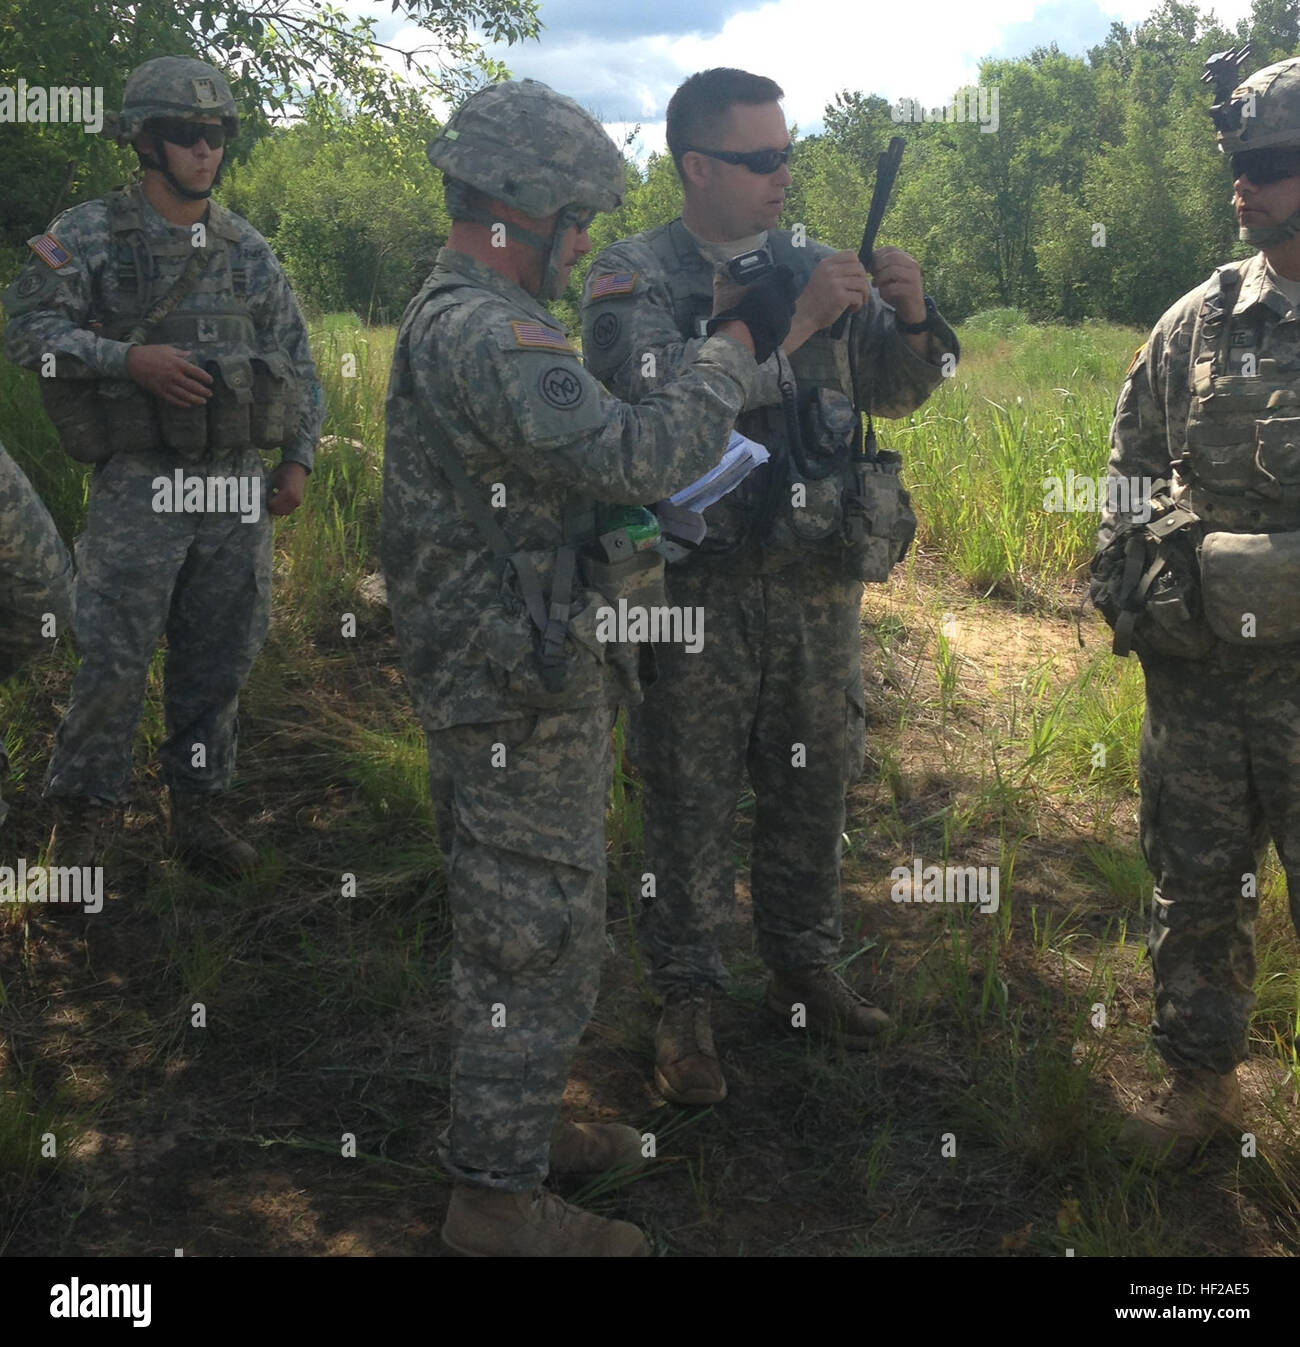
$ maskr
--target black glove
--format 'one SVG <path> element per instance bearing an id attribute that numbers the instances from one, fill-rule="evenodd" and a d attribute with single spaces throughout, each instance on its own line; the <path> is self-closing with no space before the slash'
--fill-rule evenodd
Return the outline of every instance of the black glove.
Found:
<path id="1" fill-rule="evenodd" d="M 778 348 L 789 332 L 797 297 L 791 269 L 783 265 L 775 267 L 764 277 L 744 290 L 739 299 L 728 303 L 728 307 L 708 319 L 705 332 L 711 336 L 720 323 L 731 321 L 743 322 L 748 326 L 754 343 L 756 362 L 763 363 Z"/>

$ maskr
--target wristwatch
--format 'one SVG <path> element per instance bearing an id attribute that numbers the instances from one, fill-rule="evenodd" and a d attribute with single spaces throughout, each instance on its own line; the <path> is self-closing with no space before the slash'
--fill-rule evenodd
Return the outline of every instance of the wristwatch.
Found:
<path id="1" fill-rule="evenodd" d="M 906 334 L 913 335 L 933 330 L 936 326 L 937 314 L 937 308 L 932 298 L 926 293 L 924 300 L 926 315 L 922 321 L 917 323 L 906 323 L 896 316 L 896 327 L 899 332 Z"/>

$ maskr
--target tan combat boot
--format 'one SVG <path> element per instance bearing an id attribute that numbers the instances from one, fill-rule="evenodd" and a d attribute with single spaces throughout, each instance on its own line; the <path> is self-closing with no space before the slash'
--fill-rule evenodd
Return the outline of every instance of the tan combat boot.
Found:
<path id="1" fill-rule="evenodd" d="M 883 1011 L 860 998 L 829 968 L 810 966 L 776 971 L 766 990 L 765 1005 L 790 1028 L 797 1003 L 805 1008 L 807 1029 L 848 1049 L 864 1049 L 891 1024 L 890 1017 Z"/>
<path id="2" fill-rule="evenodd" d="M 212 811 L 217 796 L 171 789 L 172 832 L 178 854 L 187 865 L 212 869 L 226 876 L 236 877 L 250 873 L 257 867 L 258 855 L 253 847 L 231 833 Z"/>
<path id="3" fill-rule="evenodd" d="M 667 993 L 655 1038 L 656 1065 L 654 1083 L 665 1099 L 677 1104 L 702 1105 L 721 1102 L 726 1097 L 727 1089 L 715 1048 L 711 1023 L 711 992 L 707 987 Z"/>
<path id="4" fill-rule="evenodd" d="M 1165 1160 L 1175 1165 L 1186 1165 L 1209 1140 L 1220 1135 L 1239 1139 L 1243 1130 L 1241 1092 L 1235 1069 L 1224 1076 L 1204 1068 L 1175 1069 L 1173 1085 L 1154 1101 L 1130 1115 L 1125 1121 L 1118 1136 L 1118 1143 L 1122 1149 Z"/>
<path id="5" fill-rule="evenodd" d="M 577 1123 L 562 1119 L 553 1132 L 549 1153 L 551 1172 L 559 1174 L 596 1175 L 620 1166 L 641 1165 L 643 1161 L 641 1135 L 634 1127 L 618 1124 Z"/>
<path id="6" fill-rule="evenodd" d="M 64 797 L 55 799 L 55 821 L 47 847 L 46 863 L 50 867 L 67 867 L 92 868 L 100 865 L 109 843 L 118 812 L 117 806 L 87 797 Z"/>
<path id="7" fill-rule="evenodd" d="M 631 1223 L 603 1218 L 578 1209 L 542 1187 L 525 1194 L 466 1184 L 455 1184 L 441 1238 L 448 1247 L 469 1256 L 564 1257 L 605 1256 L 649 1256 L 649 1246 L 642 1232 Z"/>

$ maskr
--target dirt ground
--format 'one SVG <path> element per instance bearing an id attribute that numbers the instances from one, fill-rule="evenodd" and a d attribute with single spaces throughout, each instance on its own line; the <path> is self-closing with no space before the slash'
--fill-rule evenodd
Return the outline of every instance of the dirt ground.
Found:
<path id="1" fill-rule="evenodd" d="M 656 1137 L 659 1160 L 635 1180 L 562 1192 L 645 1227 L 659 1252 L 675 1255 L 1060 1255 L 1068 1245 L 1092 1252 L 1296 1253 L 1300 1240 L 1276 1185 L 1254 1180 L 1230 1151 L 1159 1187 L 1112 1158 L 1112 1127 L 1160 1077 L 1143 1037 L 1150 1010 L 1149 969 L 1135 967 L 1143 929 L 1130 901 L 1082 878 L 1096 826 L 1063 797 L 1033 800 L 1014 866 L 1015 913 L 991 958 L 991 918 L 971 916 L 971 928 L 889 899 L 890 869 L 915 855 L 940 856 L 954 801 L 974 800 L 961 840 L 962 864 L 998 863 L 1006 816 L 981 815 L 974 763 L 990 717 L 1032 669 L 1066 683 L 1104 638 L 1090 617 L 1081 651 L 1074 622 L 954 592 L 924 557 L 912 579 L 869 592 L 866 609 L 869 769 L 851 795 L 845 873 L 845 977 L 895 1016 L 896 1028 L 870 1053 L 837 1053 L 766 1017 L 743 868 L 727 952 L 734 986 L 715 1002 L 715 1028 L 730 1092 L 723 1105 L 698 1111 L 665 1105 L 651 1085 L 656 1005 L 638 976 L 627 899 L 637 858 L 612 856 L 608 954 L 597 1012 L 583 1042 L 565 1101 L 574 1117 L 630 1121 Z M 311 678 L 277 680 L 249 693 L 232 814 L 268 859 L 255 880 L 225 888 L 194 879 L 166 854 L 160 784 L 146 765 L 121 839 L 112 896 L 98 917 L 38 915 L 0 928 L 0 1254 L 442 1255 L 438 1235 L 450 1189 L 437 1168 L 435 1141 L 448 1116 L 447 929 L 427 827 L 375 820 L 351 773 L 301 728 L 355 706 L 408 719 L 390 626 L 373 621 L 360 651 Z M 1084 1032 L 1096 950 L 1124 918 L 1133 924 L 1115 959 L 1105 1048 Z M 5 852 L 35 857 L 51 820 L 30 783 L 6 827 Z M 934 711 L 934 612 L 948 613 L 960 696 L 948 716 Z M 358 861 L 386 876 L 353 900 L 339 898 L 338 876 Z M 1261 1110 L 1281 1071 L 1260 1058 L 1248 1068 L 1247 1093 Z M 1046 919 L 1070 926 L 1070 939 L 1045 955 L 1033 935 Z M 51 733 L 67 686 L 51 674 L 42 733 Z M 47 1129 L 57 1136 L 58 1161 L 23 1159 Z M 1135 801 L 1114 818 L 1118 838 L 1133 841 Z M 750 817 L 742 801 L 735 842 L 744 857 Z M 873 630 L 891 632 L 886 655 Z"/>

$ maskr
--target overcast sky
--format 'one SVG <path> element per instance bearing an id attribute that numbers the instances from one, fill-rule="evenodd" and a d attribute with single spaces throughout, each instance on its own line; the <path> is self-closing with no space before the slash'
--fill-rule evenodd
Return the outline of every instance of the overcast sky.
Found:
<path id="1" fill-rule="evenodd" d="M 772 0 L 761 5 L 738 0 L 543 0 L 538 9 L 544 26 L 539 41 L 489 48 L 518 77 L 535 77 L 579 101 L 598 116 L 618 141 L 625 129 L 640 122 L 638 157 L 663 148 L 663 117 L 672 92 L 690 73 L 717 65 L 734 66 L 771 77 L 784 88 L 786 117 L 804 133 L 820 130 L 824 107 L 840 89 L 876 93 L 892 101 L 917 97 L 926 108 L 948 101 L 957 88 L 976 82 L 981 58 L 1019 55 L 1054 41 L 1065 53 L 1080 56 L 1104 39 L 1114 20 L 1130 26 L 1150 16 L 1158 0 L 928 0 L 923 4 L 865 4 L 860 0 Z M 346 0 L 349 12 L 375 14 L 380 39 L 409 47 L 419 43 L 419 31 L 396 24 L 387 5 L 373 6 Z M 1249 0 L 1206 0 L 1199 7 L 1231 25 L 1249 13 Z"/>

